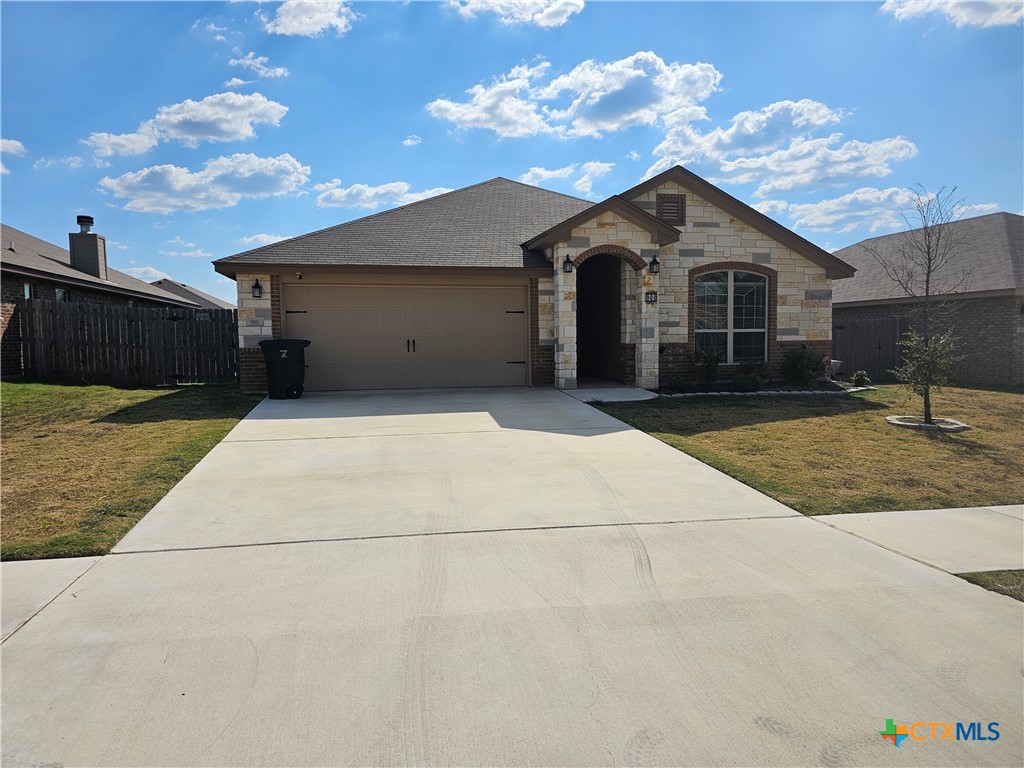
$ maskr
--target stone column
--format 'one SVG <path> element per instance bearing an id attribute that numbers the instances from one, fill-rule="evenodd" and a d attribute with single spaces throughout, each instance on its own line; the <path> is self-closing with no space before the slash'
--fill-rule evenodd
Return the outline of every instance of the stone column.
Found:
<path id="1" fill-rule="evenodd" d="M 659 303 L 647 303 L 646 294 L 651 292 L 658 293 L 658 275 L 652 274 L 646 268 L 637 272 L 638 296 L 637 294 L 638 309 L 635 369 L 636 387 L 655 390 L 659 385 Z"/>
<path id="2" fill-rule="evenodd" d="M 554 277 L 555 290 L 554 303 L 554 320 L 556 340 L 554 361 L 555 375 L 555 387 L 561 389 L 577 389 L 577 311 L 576 272 L 566 273 L 561 269 L 561 264 L 556 263 Z"/>

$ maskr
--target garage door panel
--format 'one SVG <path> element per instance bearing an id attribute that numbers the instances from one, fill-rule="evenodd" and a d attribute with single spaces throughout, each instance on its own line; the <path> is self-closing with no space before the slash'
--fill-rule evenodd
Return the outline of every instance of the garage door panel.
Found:
<path id="1" fill-rule="evenodd" d="M 308 390 L 523 385 L 527 383 L 527 292 L 524 286 L 374 286 L 291 284 L 284 286 L 285 336 L 311 339 L 312 345 L 306 350 Z"/>

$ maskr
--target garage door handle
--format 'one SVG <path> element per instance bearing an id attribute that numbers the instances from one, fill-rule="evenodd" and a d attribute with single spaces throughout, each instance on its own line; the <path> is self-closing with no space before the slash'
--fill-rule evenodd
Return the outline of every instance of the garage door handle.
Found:
<path id="1" fill-rule="evenodd" d="M 507 364 L 525 365 L 526 361 L 525 360 L 522 360 L 518 361 L 507 361 Z"/>
<path id="2" fill-rule="evenodd" d="M 410 345 L 411 344 L 410 339 L 407 339 L 407 352 L 408 354 L 411 350 Z"/>
<path id="3" fill-rule="evenodd" d="M 308 312 L 305 310 L 286 310 L 285 313 L 288 314 L 300 314 L 298 313 L 304 314 Z"/>
<path id="4" fill-rule="evenodd" d="M 506 310 L 506 314 L 525 314 L 525 310 Z"/>
<path id="5" fill-rule="evenodd" d="M 412 341 L 412 352 L 415 353 L 416 351 L 416 341 L 414 338 Z"/>

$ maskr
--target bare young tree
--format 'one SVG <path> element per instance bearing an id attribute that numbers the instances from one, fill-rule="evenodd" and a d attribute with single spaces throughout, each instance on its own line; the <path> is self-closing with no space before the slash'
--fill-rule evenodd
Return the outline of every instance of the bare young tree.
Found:
<path id="1" fill-rule="evenodd" d="M 913 196 L 909 207 L 900 214 L 908 228 L 884 248 L 865 246 L 865 250 L 878 262 L 888 276 L 911 301 L 907 313 L 911 318 L 911 328 L 901 342 L 904 363 L 894 371 L 898 379 L 923 399 L 925 423 L 932 424 L 931 391 L 948 382 L 949 370 L 957 359 L 952 323 L 953 315 L 960 304 L 956 296 L 968 290 L 971 273 L 962 255 L 974 246 L 965 240 L 956 224 L 967 210 L 965 200 L 956 196 L 957 187 L 943 188 L 929 194 L 920 184 L 911 189 Z M 959 253 L 960 264 L 953 263 Z"/>

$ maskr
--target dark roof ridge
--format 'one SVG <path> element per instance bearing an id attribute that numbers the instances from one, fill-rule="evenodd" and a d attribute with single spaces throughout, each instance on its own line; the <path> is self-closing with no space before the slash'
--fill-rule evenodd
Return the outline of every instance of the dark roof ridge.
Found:
<path id="1" fill-rule="evenodd" d="M 495 181 L 500 180 L 509 182 L 517 185 L 539 190 L 571 199 L 571 200 L 590 203 L 594 203 L 594 201 L 584 198 L 560 192 L 524 182 L 507 178 L 508 177 L 499 176 L 489 181 Z"/>

